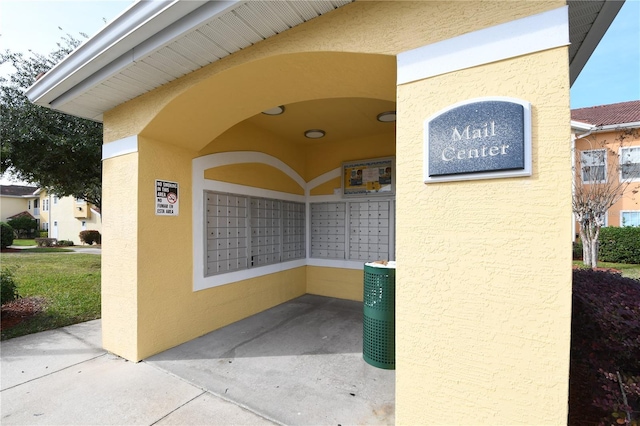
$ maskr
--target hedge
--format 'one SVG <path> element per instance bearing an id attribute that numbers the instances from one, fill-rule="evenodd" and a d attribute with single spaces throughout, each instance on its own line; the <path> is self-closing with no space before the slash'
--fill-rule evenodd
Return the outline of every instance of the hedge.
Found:
<path id="1" fill-rule="evenodd" d="M 598 255 L 600 261 L 633 264 L 640 264 L 640 227 L 603 227 L 600 232 L 599 243 L 599 250 Z"/>
<path id="2" fill-rule="evenodd" d="M 101 244 L 101 235 L 99 231 L 95 230 L 86 230 L 80 232 L 79 237 L 81 242 L 84 243 L 91 245 L 95 242 L 97 244 Z"/>
<path id="3" fill-rule="evenodd" d="M 13 244 L 14 238 L 14 231 L 12 227 L 8 224 L 4 222 L 0 222 L 0 232 L 1 248 L 4 249 Z"/>
<path id="4" fill-rule="evenodd" d="M 619 274 L 587 269 L 573 270 L 573 279 L 569 397 L 569 413 L 568 422 L 569 426 L 596 425 L 637 425 L 640 408 L 640 335 L 640 280 L 623 277 Z M 627 415 L 633 419 L 627 422 Z"/>

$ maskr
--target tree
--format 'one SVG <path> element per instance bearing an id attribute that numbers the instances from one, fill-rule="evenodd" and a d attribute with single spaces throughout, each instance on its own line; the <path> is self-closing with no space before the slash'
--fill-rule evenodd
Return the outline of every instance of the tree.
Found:
<path id="1" fill-rule="evenodd" d="M 640 185 L 630 186 L 635 175 L 640 176 L 640 171 L 634 163 L 620 161 L 620 155 L 610 146 L 623 147 L 627 138 L 638 138 L 640 134 L 637 129 L 620 129 L 614 143 L 610 145 L 605 141 L 598 143 L 591 141 L 591 150 L 587 152 L 575 150 L 576 157 L 575 162 L 577 171 L 574 175 L 572 203 L 573 211 L 580 226 L 580 237 L 583 244 L 583 261 L 585 265 L 596 268 L 598 259 L 598 244 L 601 228 L 605 222 L 607 211 L 626 194 L 637 195 Z"/>
<path id="2" fill-rule="evenodd" d="M 32 236 L 34 232 L 38 229 L 38 225 L 36 219 L 35 219 L 29 215 L 23 215 L 8 220 L 7 222 L 13 229 L 17 233 L 20 238 L 26 238 Z"/>
<path id="3" fill-rule="evenodd" d="M 3 171 L 10 169 L 15 177 L 29 182 L 59 196 L 72 196 L 83 199 L 99 208 L 101 207 L 101 162 L 102 124 L 97 122 L 72 116 L 33 104 L 27 98 L 24 93 L 34 82 L 79 45 L 80 41 L 67 34 L 58 44 L 58 48 L 47 56 L 38 54 L 27 57 L 21 53 L 14 53 L 7 50 L 0 54 L 0 64 L 10 63 L 15 70 L 8 78 L 0 77 L 0 132 L 1 136 L 0 161 Z"/>

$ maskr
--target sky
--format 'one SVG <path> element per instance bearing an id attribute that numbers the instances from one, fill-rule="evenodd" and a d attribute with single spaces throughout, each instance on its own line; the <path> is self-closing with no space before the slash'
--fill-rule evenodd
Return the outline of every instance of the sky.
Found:
<path id="1" fill-rule="evenodd" d="M 56 48 L 56 43 L 67 33 L 81 39 L 80 32 L 92 36 L 132 4 L 133 0 L 82 0 L 70 1 L 0 0 L 0 49 L 26 53 L 32 51 L 46 55 Z M 571 108 L 581 108 L 640 99 L 640 0 L 627 0 L 575 82 L 571 89 Z M 12 72 L 6 65 L 0 67 L 0 74 Z M 6 178 L 2 178 L 0 184 L 6 184 Z"/>

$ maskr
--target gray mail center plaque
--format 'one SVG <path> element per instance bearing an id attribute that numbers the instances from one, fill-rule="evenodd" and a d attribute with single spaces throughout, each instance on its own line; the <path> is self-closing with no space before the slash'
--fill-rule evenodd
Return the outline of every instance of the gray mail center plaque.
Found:
<path id="1" fill-rule="evenodd" d="M 530 175 L 527 164 L 530 148 L 530 109 L 528 103 L 519 101 L 515 102 L 485 98 L 486 100 L 465 103 L 445 110 L 425 122 L 425 182 L 443 180 L 478 179 L 489 177 L 504 177 L 518 175 Z M 520 173 L 504 173 L 510 171 L 519 171 Z"/>

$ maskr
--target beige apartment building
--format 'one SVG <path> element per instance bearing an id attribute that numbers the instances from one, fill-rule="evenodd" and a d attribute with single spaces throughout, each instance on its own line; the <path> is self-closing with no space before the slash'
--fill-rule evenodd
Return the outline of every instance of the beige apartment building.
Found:
<path id="1" fill-rule="evenodd" d="M 84 200 L 71 197 L 59 197 L 48 193 L 40 188 L 34 186 L 14 185 L 0 185 L 0 220 L 5 222 L 14 216 L 26 213 L 37 221 L 39 229 L 48 233 L 49 238 L 72 241 L 76 244 L 81 244 L 79 233 L 84 230 L 95 230 L 102 232 L 102 223 L 100 213 L 96 207 L 89 204 Z"/>

